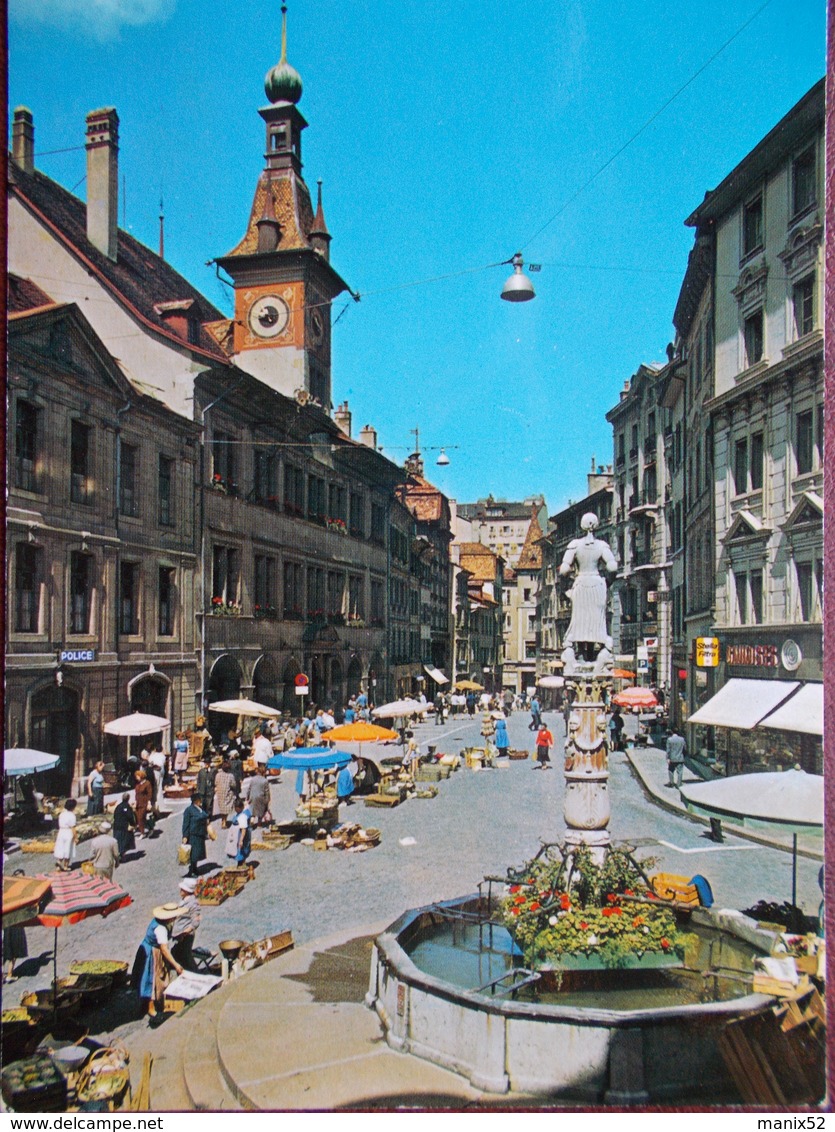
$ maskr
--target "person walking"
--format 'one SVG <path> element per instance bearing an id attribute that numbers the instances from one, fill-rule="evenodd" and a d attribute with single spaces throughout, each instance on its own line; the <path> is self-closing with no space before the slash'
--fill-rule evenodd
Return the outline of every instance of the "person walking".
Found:
<path id="1" fill-rule="evenodd" d="M 154 794 L 153 803 L 155 812 L 158 816 L 162 807 L 167 760 L 160 741 L 156 741 L 149 756 L 149 762 L 153 772 L 154 784 Z"/>
<path id="2" fill-rule="evenodd" d="M 87 782 L 87 792 L 88 798 L 86 812 L 88 816 L 104 813 L 104 793 L 105 783 L 103 772 L 105 764 L 101 761 L 96 762 Z"/>
<path id="3" fill-rule="evenodd" d="M 473 717 L 475 713 L 476 698 L 472 690 L 467 692 L 465 701 L 468 714 Z"/>
<path id="4" fill-rule="evenodd" d="M 264 774 L 263 767 L 259 764 L 255 773 L 249 781 L 248 803 L 252 813 L 252 825 L 259 827 L 270 809 L 270 785 Z"/>
<path id="5" fill-rule="evenodd" d="M 619 706 L 615 705 L 609 720 L 608 725 L 611 749 L 617 751 L 623 750 L 623 734 L 625 725 Z"/>
<path id="6" fill-rule="evenodd" d="M 200 794 L 196 791 L 192 793 L 190 805 L 183 812 L 182 833 L 183 844 L 189 846 L 190 850 L 188 877 L 196 877 L 198 863 L 206 858 L 206 838 L 215 832 L 209 828 L 209 816 L 200 804 Z"/>
<path id="7" fill-rule="evenodd" d="M 226 856 L 235 859 L 235 863 L 239 866 L 244 864 L 251 851 L 251 812 L 245 805 L 243 799 L 236 799 L 234 806 L 234 816 L 230 822 L 226 846 Z"/>
<path id="8" fill-rule="evenodd" d="M 531 716 L 531 721 L 529 725 L 529 730 L 539 731 L 542 726 L 541 706 L 536 693 L 531 700 L 530 704 Z"/>
<path id="9" fill-rule="evenodd" d="M 195 790 L 200 796 L 200 806 L 211 819 L 214 811 L 213 807 L 215 791 L 215 770 L 211 767 L 212 755 L 208 753 L 203 755 L 203 764 L 198 772 L 195 785 Z"/>
<path id="10" fill-rule="evenodd" d="M 182 784 L 183 776 L 188 769 L 189 747 L 189 743 L 184 731 L 178 731 L 173 747 L 174 755 L 173 769 L 177 779 L 178 784 Z"/>
<path id="11" fill-rule="evenodd" d="M 536 760 L 533 769 L 551 769 L 550 756 L 550 749 L 554 742 L 552 734 L 544 723 L 540 728 L 536 737 Z"/>
<path id="12" fill-rule="evenodd" d="M 266 725 L 262 725 L 258 732 L 253 739 L 252 746 L 252 757 L 254 761 L 259 768 L 265 769 L 268 761 L 273 756 L 273 745 L 268 735 Z"/>
<path id="13" fill-rule="evenodd" d="M 146 835 L 146 828 L 147 814 L 153 803 L 153 787 L 146 770 L 140 769 L 137 773 L 137 781 L 135 789 L 135 801 L 137 824 L 137 839 L 143 839 Z"/>
<path id="14" fill-rule="evenodd" d="M 121 802 L 116 806 L 113 816 L 113 833 L 118 845 L 120 861 L 124 861 L 127 854 L 135 849 L 135 839 L 134 830 L 137 824 L 137 817 L 130 803 L 130 793 L 123 793 Z"/>
<path id="15" fill-rule="evenodd" d="M 229 824 L 229 818 L 234 809 L 234 805 L 238 792 L 237 784 L 228 760 L 224 760 L 215 777 L 215 805 L 217 812 L 221 815 L 223 827 L 227 828 Z"/>
<path id="16" fill-rule="evenodd" d="M 70 872 L 77 839 L 75 810 L 77 805 L 76 799 L 70 798 L 64 802 L 64 809 L 59 816 L 58 823 L 58 832 L 53 851 L 58 871 Z"/>
<path id="17" fill-rule="evenodd" d="M 444 698 L 442 693 L 438 691 L 434 698 L 435 720 L 435 725 L 440 727 L 443 723 L 444 703 Z"/>
<path id="18" fill-rule="evenodd" d="M 681 788 L 686 751 L 686 743 L 677 726 L 673 725 L 666 743 L 666 752 L 669 780 L 666 786 Z"/>
<path id="19" fill-rule="evenodd" d="M 111 823 L 105 822 L 100 827 L 100 833 L 92 839 L 90 844 L 91 852 L 90 860 L 94 870 L 94 875 L 101 876 L 112 881 L 114 870 L 119 865 L 120 857 L 118 842 L 111 832 Z"/>
<path id="20" fill-rule="evenodd" d="M 173 923 L 171 930 L 171 954 L 186 970 L 195 970 L 193 955 L 194 940 L 201 921 L 201 910 L 195 891 L 197 882 L 195 878 L 185 877 L 179 881 L 179 894 L 178 903 L 184 910 Z"/>

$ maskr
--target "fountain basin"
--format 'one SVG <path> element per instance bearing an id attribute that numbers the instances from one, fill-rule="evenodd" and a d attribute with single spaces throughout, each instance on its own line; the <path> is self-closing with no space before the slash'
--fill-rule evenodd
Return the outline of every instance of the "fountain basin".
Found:
<path id="1" fill-rule="evenodd" d="M 475 917 L 485 902 L 474 895 L 406 912 L 375 940 L 367 1003 L 378 1012 L 390 1048 L 419 1056 L 466 1076 L 476 1088 L 495 1093 L 515 1093 L 613 1105 L 689 1101 L 715 1104 L 738 1099 L 716 1043 L 727 1022 L 771 1009 L 774 998 L 749 992 L 742 977 L 716 973 L 770 951 L 774 936 L 740 915 L 699 908 L 689 914 L 689 928 L 700 935 L 700 952 L 709 958 L 704 971 L 681 974 L 685 985 L 679 1002 L 656 994 L 652 987 L 629 985 L 635 977 L 651 978 L 655 972 L 607 971 L 601 981 L 593 971 L 587 987 L 577 982 L 586 972 L 571 972 L 570 985 L 542 995 L 539 1001 L 497 997 L 484 988 L 514 966 L 513 944 L 494 934 L 492 948 L 473 950 L 472 941 L 462 949 L 476 958 L 440 954 L 439 962 L 427 961 L 425 945 L 452 916 Z"/>

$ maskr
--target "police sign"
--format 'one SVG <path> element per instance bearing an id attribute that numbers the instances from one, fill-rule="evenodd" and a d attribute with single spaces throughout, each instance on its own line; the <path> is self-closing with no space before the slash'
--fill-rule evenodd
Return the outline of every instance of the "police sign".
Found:
<path id="1" fill-rule="evenodd" d="M 71 663 L 94 662 L 96 659 L 96 650 L 92 649 L 71 649 L 69 650 L 61 650 L 59 658 L 59 663 Z"/>

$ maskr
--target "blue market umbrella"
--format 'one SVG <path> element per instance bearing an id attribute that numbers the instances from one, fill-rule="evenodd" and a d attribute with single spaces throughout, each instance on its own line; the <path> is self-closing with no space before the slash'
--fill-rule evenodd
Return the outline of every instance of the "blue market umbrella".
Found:
<path id="1" fill-rule="evenodd" d="M 293 769 L 298 772 L 296 785 L 297 793 L 302 794 L 305 773 L 309 774 L 316 770 L 342 769 L 352 760 L 352 754 L 327 747 L 317 747 L 315 748 L 295 748 L 288 752 L 277 753 L 268 760 L 267 765 L 268 769 Z"/>

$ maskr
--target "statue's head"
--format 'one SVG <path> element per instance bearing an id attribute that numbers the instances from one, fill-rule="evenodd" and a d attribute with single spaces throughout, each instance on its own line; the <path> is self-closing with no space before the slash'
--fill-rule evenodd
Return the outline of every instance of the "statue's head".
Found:
<path id="1" fill-rule="evenodd" d="M 599 524 L 598 517 L 593 513 L 590 512 L 583 515 L 581 521 L 581 529 L 585 531 L 595 531 Z"/>

